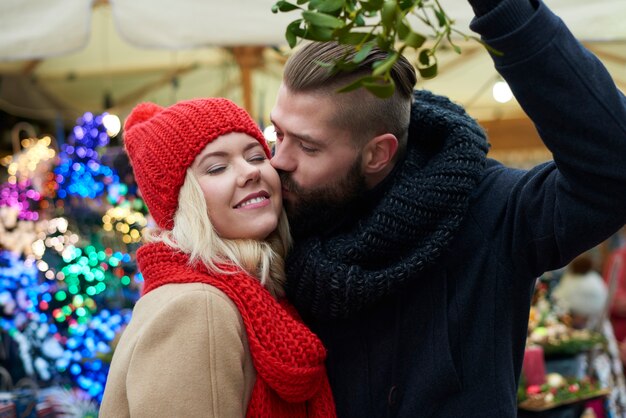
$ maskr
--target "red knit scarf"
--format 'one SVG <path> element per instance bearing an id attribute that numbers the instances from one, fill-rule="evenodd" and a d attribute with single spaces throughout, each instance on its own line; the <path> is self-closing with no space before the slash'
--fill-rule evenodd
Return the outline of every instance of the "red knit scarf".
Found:
<path id="1" fill-rule="evenodd" d="M 143 245 L 137 252 L 137 262 L 144 279 L 143 295 L 162 285 L 173 283 L 204 283 L 212 285 L 226 294 L 238 308 L 246 330 L 252 359 L 257 374 L 246 417 L 336 417 L 335 408 L 324 364 L 326 352 L 320 340 L 298 319 L 294 309 L 285 300 L 278 302 L 256 279 L 236 268 L 219 266 L 234 274 L 222 275 L 210 273 L 202 263 L 190 267 L 188 256 L 160 243 Z"/>

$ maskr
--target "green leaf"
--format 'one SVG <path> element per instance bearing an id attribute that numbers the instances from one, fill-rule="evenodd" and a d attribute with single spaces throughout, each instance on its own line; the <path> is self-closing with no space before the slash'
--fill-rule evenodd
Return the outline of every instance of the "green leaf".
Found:
<path id="1" fill-rule="evenodd" d="M 334 33 L 335 39 L 339 40 L 340 39 L 349 35 L 354 26 L 353 23 L 349 23 L 343 27 L 335 30 Z M 344 42 L 340 41 L 338 42 L 342 43 Z"/>
<path id="2" fill-rule="evenodd" d="M 343 60 L 338 60 L 335 64 L 336 69 L 341 70 L 339 71 L 349 72 L 354 71 L 358 66 L 358 64 L 356 63 Z"/>
<path id="3" fill-rule="evenodd" d="M 318 60 L 314 60 L 315 64 L 321 66 L 321 67 L 330 68 L 335 66 L 335 63 L 331 62 L 326 62 Z"/>
<path id="4" fill-rule="evenodd" d="M 422 67 L 418 66 L 417 69 L 420 74 L 424 79 L 428 79 L 433 78 L 437 75 L 438 70 L 438 66 L 436 61 L 434 61 L 431 65 L 424 67 Z"/>
<path id="5" fill-rule="evenodd" d="M 355 63 L 359 63 L 363 61 L 369 54 L 373 48 L 375 43 L 371 42 L 362 46 L 360 50 L 355 55 L 352 60 Z"/>
<path id="6" fill-rule="evenodd" d="M 422 77 L 422 78 L 426 79 L 430 79 L 435 77 L 437 75 L 438 69 L 437 63 L 436 63 L 432 65 L 431 66 L 422 68 L 423 67 L 417 67 L 418 71 Z"/>
<path id="7" fill-rule="evenodd" d="M 395 0 L 385 0 L 381 10 L 381 22 L 383 26 L 389 28 L 393 26 L 393 22 L 395 18 L 396 14 L 396 7 L 397 5 Z"/>
<path id="8" fill-rule="evenodd" d="M 389 50 L 392 44 L 392 40 L 382 34 L 378 34 L 376 38 L 376 41 L 378 46 L 381 50 L 385 51 Z"/>
<path id="9" fill-rule="evenodd" d="M 338 39 L 339 43 L 349 45 L 358 45 L 363 44 L 372 40 L 375 37 L 369 33 L 363 32 L 351 32 L 347 33 L 338 35 Z"/>
<path id="10" fill-rule="evenodd" d="M 320 12 L 327 13 L 331 13 L 343 8 L 344 4 L 345 4 L 345 0 L 317 0 L 313 8 Z M 314 4 L 314 0 L 311 0 L 310 4 L 312 5 Z"/>
<path id="11" fill-rule="evenodd" d="M 404 12 L 405 11 L 414 7 L 415 5 L 415 0 L 400 0 L 398 3 L 399 8 Z"/>
<path id="12" fill-rule="evenodd" d="M 384 0 L 371 0 L 369 1 L 361 1 L 360 3 L 363 10 L 368 11 L 377 11 L 381 9 L 383 4 Z"/>
<path id="13" fill-rule="evenodd" d="M 363 82 L 367 77 L 362 77 L 336 91 L 340 93 L 344 92 L 348 92 L 353 91 L 363 86 Z"/>
<path id="14" fill-rule="evenodd" d="M 421 50 L 418 56 L 418 60 L 421 65 L 424 66 L 428 66 L 430 62 L 430 50 Z"/>
<path id="15" fill-rule="evenodd" d="M 434 12 L 436 16 L 438 21 L 438 25 L 441 27 L 443 27 L 446 25 L 447 19 L 445 15 L 441 10 L 435 9 L 434 8 Z"/>
<path id="16" fill-rule="evenodd" d="M 381 61 L 379 61 L 373 64 L 373 68 L 372 75 L 375 76 L 380 76 L 387 73 L 397 61 L 400 55 L 396 52 L 392 52 L 388 57 Z"/>
<path id="17" fill-rule="evenodd" d="M 303 38 L 314 41 L 325 42 L 329 41 L 333 39 L 333 30 L 329 28 L 311 25 L 310 25 L 304 34 Z"/>
<path id="18" fill-rule="evenodd" d="M 290 48 L 294 48 L 297 44 L 297 36 L 291 31 L 289 27 L 286 29 L 285 36 L 286 40 Z"/>
<path id="19" fill-rule="evenodd" d="M 298 6 L 288 2 L 289 1 L 281 0 L 274 4 L 273 8 L 272 6 L 272 10 L 275 14 L 276 13 L 275 9 L 282 12 L 287 12 L 295 10 L 300 9 Z"/>
<path id="20" fill-rule="evenodd" d="M 392 78 L 386 80 L 381 78 L 374 81 L 363 81 L 362 85 L 369 91 L 375 95 L 380 98 L 388 98 L 392 96 L 395 90 L 395 83 Z"/>
<path id="21" fill-rule="evenodd" d="M 297 44 L 297 38 L 303 36 L 304 32 L 300 27 L 302 20 L 298 19 L 290 23 L 286 28 L 285 37 L 291 49 Z"/>
<path id="22" fill-rule="evenodd" d="M 297 4 L 300 5 L 301 5 L 308 2 L 310 0 L 297 0 Z"/>
<path id="23" fill-rule="evenodd" d="M 308 22 L 312 25 L 320 27 L 332 28 L 334 29 L 343 27 L 345 24 L 343 20 L 327 14 L 314 12 L 310 11 L 303 11 L 302 16 L 304 20 Z"/>
<path id="24" fill-rule="evenodd" d="M 411 32 L 410 26 L 406 23 L 405 19 L 399 19 L 396 25 L 396 29 L 398 37 L 400 40 L 404 40 L 407 35 Z"/>
<path id="25" fill-rule="evenodd" d="M 422 35 L 418 33 L 411 31 L 410 32 L 404 39 L 403 38 L 405 44 L 411 47 L 416 49 L 421 47 L 427 39 Z"/>

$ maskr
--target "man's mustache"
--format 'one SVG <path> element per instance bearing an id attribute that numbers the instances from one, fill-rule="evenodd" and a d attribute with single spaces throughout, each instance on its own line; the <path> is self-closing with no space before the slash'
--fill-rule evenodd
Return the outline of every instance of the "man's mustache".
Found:
<path id="1" fill-rule="evenodd" d="M 287 190 L 288 191 L 296 193 L 300 190 L 300 186 L 291 178 L 290 174 L 285 172 L 279 171 L 278 173 L 281 182 L 282 188 Z"/>

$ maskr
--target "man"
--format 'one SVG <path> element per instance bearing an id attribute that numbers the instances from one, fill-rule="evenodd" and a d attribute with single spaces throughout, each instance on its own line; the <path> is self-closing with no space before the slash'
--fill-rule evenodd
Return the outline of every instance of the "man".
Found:
<path id="1" fill-rule="evenodd" d="M 340 417 L 515 417 L 516 391 L 522 363 L 531 296 L 536 276 L 563 266 L 583 251 L 601 242 L 626 222 L 626 101 L 600 63 L 574 39 L 563 24 L 545 5 L 534 0 L 470 0 L 476 15 L 471 27 L 502 55 L 492 57 L 555 158 L 529 171 L 509 169 L 486 157 L 487 143 L 482 130 L 458 105 L 424 91 L 412 92 L 416 77 L 405 60 L 394 67 L 395 96 L 382 101 L 364 91 L 338 94 L 335 90 L 361 74 L 330 76 L 317 63 L 344 53 L 334 44 L 309 44 L 288 60 L 272 117 L 279 141 L 272 162 L 283 180 L 284 198 L 296 242 L 287 262 L 287 294 L 327 347 L 329 376 Z"/>

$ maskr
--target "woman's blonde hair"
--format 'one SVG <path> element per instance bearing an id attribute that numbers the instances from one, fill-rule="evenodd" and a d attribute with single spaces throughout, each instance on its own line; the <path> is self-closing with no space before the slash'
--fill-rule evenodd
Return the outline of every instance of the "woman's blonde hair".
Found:
<path id="1" fill-rule="evenodd" d="M 259 279 L 264 287 L 276 297 L 284 295 L 283 287 L 285 282 L 284 259 L 291 243 L 291 238 L 287 218 L 283 209 L 279 219 L 277 229 L 264 241 L 249 239 L 224 239 L 218 235 L 209 218 L 205 199 L 199 184 L 191 170 L 187 170 L 185 181 L 179 193 L 178 208 L 174 217 L 174 227 L 170 230 L 154 229 L 147 232 L 145 239 L 149 242 L 161 242 L 190 256 L 190 263 L 203 262 L 211 272 L 226 273 L 219 265 L 235 265 Z"/>

